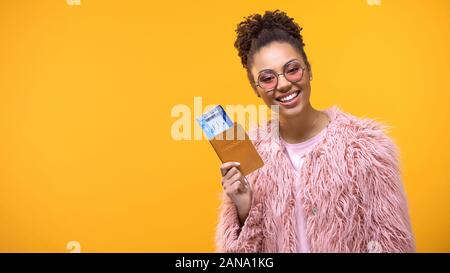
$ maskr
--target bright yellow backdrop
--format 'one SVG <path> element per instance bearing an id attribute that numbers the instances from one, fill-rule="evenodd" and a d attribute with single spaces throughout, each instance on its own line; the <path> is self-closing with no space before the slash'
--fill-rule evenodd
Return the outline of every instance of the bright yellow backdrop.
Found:
<path id="1" fill-rule="evenodd" d="M 214 230 L 216 225 L 220 190 L 219 161 L 206 141 L 175 141 L 171 139 L 172 108 L 182 103 L 192 108 L 194 96 L 202 96 L 204 104 L 261 104 L 250 88 L 233 44 L 236 24 L 247 14 L 278 8 L 284 10 L 302 26 L 307 52 L 313 67 L 312 100 L 314 106 L 322 110 L 334 104 L 355 115 L 376 118 L 392 126 L 391 134 L 401 150 L 401 163 L 418 251 L 450 252 L 450 167 L 449 123 L 450 19 L 450 0 L 413 1 L 409 0 L 382 1 L 381 6 L 369 6 L 365 0 L 221 1 L 143 1 L 81 0 L 81 6 L 69 6 L 65 0 L 11 1 L 0 2 L 0 252 L 67 252 L 66 245 L 69 241 L 79 241 L 82 252 L 214 252 Z"/>

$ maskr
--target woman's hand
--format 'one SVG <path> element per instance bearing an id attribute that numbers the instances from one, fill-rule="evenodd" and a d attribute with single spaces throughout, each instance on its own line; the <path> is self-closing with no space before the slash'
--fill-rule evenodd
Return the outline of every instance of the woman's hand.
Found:
<path id="1" fill-rule="evenodd" d="M 222 176 L 222 185 L 225 192 L 235 204 L 238 211 L 239 219 L 242 227 L 249 213 L 251 207 L 252 199 L 252 191 L 249 184 L 247 180 L 238 169 L 238 167 L 241 164 L 237 162 L 227 162 L 222 164 L 220 168 Z"/>

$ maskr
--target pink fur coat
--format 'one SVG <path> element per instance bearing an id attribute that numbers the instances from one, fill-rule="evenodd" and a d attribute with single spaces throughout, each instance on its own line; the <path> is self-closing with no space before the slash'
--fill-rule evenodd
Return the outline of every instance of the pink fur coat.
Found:
<path id="1" fill-rule="evenodd" d="M 368 118 L 359 118 L 343 112 L 337 106 L 325 110 L 331 120 L 325 138 L 308 155 L 300 171 L 300 194 L 303 205 L 307 226 L 307 236 L 311 252 L 415 252 L 415 244 L 410 223 L 407 203 L 403 189 L 396 146 L 385 134 L 385 125 Z M 223 193 L 216 233 L 216 252 L 296 252 L 297 244 L 295 182 L 295 171 L 281 145 L 277 131 L 268 129 L 272 122 L 268 122 L 265 128 L 261 127 L 251 133 L 253 142 L 266 165 L 247 176 L 253 191 L 252 207 L 243 226 L 240 226 L 235 205 L 227 195 Z"/>

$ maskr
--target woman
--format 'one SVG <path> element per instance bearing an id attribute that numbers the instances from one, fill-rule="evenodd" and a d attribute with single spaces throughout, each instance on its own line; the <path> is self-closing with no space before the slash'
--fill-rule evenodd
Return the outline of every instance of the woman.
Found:
<path id="1" fill-rule="evenodd" d="M 226 162 L 220 167 L 224 192 L 216 235 L 217 252 L 415 252 L 414 238 L 411 230 L 406 199 L 403 191 L 396 148 L 395 144 L 384 134 L 384 125 L 369 119 L 361 119 L 346 113 L 335 107 L 320 111 L 313 108 L 310 102 L 312 71 L 305 52 L 300 27 L 285 13 L 277 10 L 273 12 L 268 11 L 263 15 L 255 14 L 247 17 L 238 25 L 235 45 L 254 91 L 269 107 L 275 105 L 279 107 L 279 131 L 260 127 L 254 133 L 253 142 L 265 163 L 263 167 L 245 177 L 239 172 L 239 162 Z"/>

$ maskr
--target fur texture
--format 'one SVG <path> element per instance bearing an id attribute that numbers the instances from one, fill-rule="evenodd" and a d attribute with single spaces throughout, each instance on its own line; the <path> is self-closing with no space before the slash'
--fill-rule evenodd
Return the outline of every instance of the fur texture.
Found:
<path id="1" fill-rule="evenodd" d="M 325 110 L 331 120 L 325 138 L 308 155 L 300 171 L 300 193 L 307 224 L 307 236 L 311 252 L 415 252 L 415 244 L 409 219 L 407 202 L 403 190 L 399 168 L 397 148 L 391 139 L 384 133 L 386 127 L 380 123 L 368 118 L 359 118 L 343 112 L 337 106 Z M 279 140 L 279 133 L 275 130 L 268 130 L 272 122 L 270 121 L 265 125 L 251 132 L 253 142 L 265 163 L 263 167 L 247 176 L 253 191 L 252 207 L 244 224 L 240 227 L 235 205 L 227 195 L 222 192 L 222 203 L 219 209 L 219 221 L 216 231 L 216 252 L 295 252 L 297 248 L 296 207 L 295 172 Z"/>

